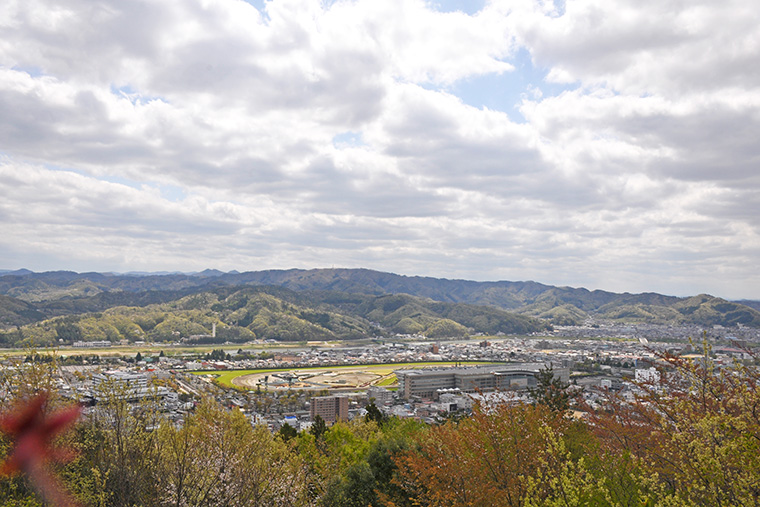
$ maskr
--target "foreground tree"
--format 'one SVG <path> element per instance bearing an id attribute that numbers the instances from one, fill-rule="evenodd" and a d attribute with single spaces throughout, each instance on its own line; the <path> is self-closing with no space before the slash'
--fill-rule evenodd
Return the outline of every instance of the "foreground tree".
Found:
<path id="1" fill-rule="evenodd" d="M 148 399 L 135 406 L 127 402 L 131 395 L 130 387 L 115 381 L 103 381 L 98 388 L 99 401 L 80 433 L 83 457 L 105 482 L 105 492 L 113 505 L 134 506 L 149 506 L 158 505 L 158 480 L 160 473 L 158 466 L 162 443 L 157 432 L 153 431 L 164 420 L 154 399 Z"/>
<path id="2" fill-rule="evenodd" d="M 537 403 L 547 406 L 552 410 L 562 412 L 567 411 L 570 407 L 571 394 L 569 390 L 569 385 L 554 375 L 554 371 L 552 367 L 548 367 L 537 372 L 535 376 L 537 384 L 535 388 L 529 388 L 528 392 L 531 398 Z"/>
<path id="3" fill-rule="evenodd" d="M 661 357 L 664 365 L 650 380 L 639 385 L 639 393 L 633 403 L 614 397 L 606 410 L 596 414 L 592 424 L 609 457 L 631 455 L 631 461 L 659 500 L 670 505 L 737 506 L 760 505 L 760 385 L 757 369 L 736 363 L 732 366 L 719 368 L 711 358 L 709 347 L 705 346 L 703 356 L 698 361 L 669 356 Z"/>
<path id="4" fill-rule="evenodd" d="M 520 506 L 527 499 L 529 492 L 536 493 L 537 488 L 526 479 L 535 476 L 546 467 L 546 452 L 554 440 L 562 438 L 570 423 L 560 414 L 542 405 L 501 406 L 486 410 L 477 406 L 472 417 L 457 423 L 450 422 L 432 429 L 420 444 L 420 448 L 404 453 L 395 461 L 400 471 L 395 483 L 405 491 L 411 505 L 442 506 Z M 387 505 L 400 505 L 398 501 L 389 501 Z M 568 457 L 564 453 L 560 459 Z"/>
<path id="5" fill-rule="evenodd" d="M 285 443 L 271 435 L 266 427 L 258 426 L 254 428 L 238 410 L 226 411 L 213 401 L 205 400 L 180 429 L 166 423 L 161 429 L 162 451 L 161 497 L 162 505 L 183 506 L 201 506 L 250 507 L 308 505 L 308 498 L 304 470 L 305 466 L 298 455 L 291 453 Z"/>

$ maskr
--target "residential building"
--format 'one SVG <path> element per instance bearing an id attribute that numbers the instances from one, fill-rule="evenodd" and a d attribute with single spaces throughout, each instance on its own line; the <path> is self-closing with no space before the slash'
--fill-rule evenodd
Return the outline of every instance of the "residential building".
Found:
<path id="1" fill-rule="evenodd" d="M 338 421 L 348 421 L 349 398 L 345 396 L 323 396 L 321 397 L 313 397 L 310 402 L 310 416 L 312 420 L 318 415 L 328 424 Z"/>
<path id="2" fill-rule="evenodd" d="M 393 399 L 393 392 L 385 388 L 377 386 L 371 386 L 367 392 L 367 399 L 374 399 L 374 403 L 378 406 L 383 405 L 388 403 L 392 403 Z"/>

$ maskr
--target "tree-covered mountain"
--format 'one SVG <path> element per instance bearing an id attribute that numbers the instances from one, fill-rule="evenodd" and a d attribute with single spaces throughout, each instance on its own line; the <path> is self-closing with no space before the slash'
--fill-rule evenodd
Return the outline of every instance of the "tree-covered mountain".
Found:
<path id="1" fill-rule="evenodd" d="M 0 276 L 0 293 L 31 304 L 35 310 L 48 317 L 106 310 L 114 306 L 139 306 L 169 302 L 181 296 L 223 288 L 247 286 L 277 286 L 299 293 L 328 292 L 332 294 L 356 295 L 386 296 L 404 294 L 439 302 L 473 305 L 510 311 L 526 317 L 537 317 L 555 325 L 579 325 L 589 317 L 632 323 L 718 325 L 760 327 L 760 311 L 757 302 L 732 302 L 707 295 L 683 298 L 652 293 L 633 294 L 544 285 L 536 282 L 482 282 L 399 275 L 363 269 L 293 269 L 222 273 L 213 269 L 194 274 L 128 274 L 77 273 L 66 271 L 34 273 L 21 270 Z M 396 314 L 416 315 L 416 325 L 412 326 L 409 320 L 388 325 L 374 320 L 369 313 L 362 317 L 390 328 L 417 330 L 427 318 L 425 313 L 409 307 Z M 450 318 L 468 328 L 473 326 Z"/>
<path id="2" fill-rule="evenodd" d="M 0 328 L 5 327 L 18 326 L 38 321 L 45 318 L 45 314 L 41 312 L 32 304 L 9 296 L 0 295 Z"/>
<path id="3" fill-rule="evenodd" d="M 224 287 L 187 294 L 183 292 L 116 293 L 109 308 L 103 308 L 110 298 L 104 293 L 84 298 L 74 298 L 41 304 L 40 308 L 70 311 L 24 326 L 18 324 L 0 335 L 0 342 L 10 345 L 29 343 L 48 345 L 78 341 L 108 340 L 112 342 L 145 340 L 158 341 L 184 340 L 193 343 L 247 342 L 253 339 L 272 339 L 280 341 L 342 340 L 405 334 L 420 334 L 431 338 L 460 337 L 475 333 L 494 334 L 524 334 L 548 329 L 547 321 L 516 315 L 494 307 L 439 302 L 408 295 L 374 295 L 308 291 L 297 292 L 281 287 L 261 286 Z M 11 307 L 35 308 L 32 304 L 5 296 L 3 300 Z M 75 308 L 90 310 L 75 312 L 70 310 Z"/>

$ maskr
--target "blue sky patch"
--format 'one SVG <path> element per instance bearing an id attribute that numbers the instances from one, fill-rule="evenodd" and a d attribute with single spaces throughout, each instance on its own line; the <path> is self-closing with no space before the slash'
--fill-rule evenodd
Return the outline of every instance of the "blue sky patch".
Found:
<path id="1" fill-rule="evenodd" d="M 522 47 L 511 62 L 515 67 L 514 71 L 499 74 L 493 73 L 470 78 L 459 81 L 448 87 L 446 91 L 458 97 L 465 103 L 474 107 L 504 112 L 516 121 L 521 122 L 525 121 L 520 112 L 519 107 L 524 96 L 530 98 L 534 89 L 540 90 L 542 97 L 556 96 L 565 91 L 577 88 L 578 84 L 562 84 L 550 83 L 545 80 L 549 70 L 533 66 L 529 52 Z"/>
<path id="2" fill-rule="evenodd" d="M 35 78 L 40 77 L 45 75 L 44 71 L 40 67 L 32 66 L 21 66 L 15 65 L 10 68 L 15 71 L 27 73 L 31 77 Z"/>
<path id="3" fill-rule="evenodd" d="M 269 14 L 267 13 L 266 6 L 266 0 L 243 0 L 258 10 L 264 23 L 268 24 L 270 20 Z"/>
<path id="4" fill-rule="evenodd" d="M 351 147 L 355 147 L 366 146 L 366 143 L 363 141 L 361 132 L 347 131 L 338 134 L 333 137 L 332 143 L 336 148 L 341 149 Z"/>
<path id="5" fill-rule="evenodd" d="M 180 187 L 175 185 L 163 184 L 153 184 L 154 187 L 159 189 L 163 198 L 170 201 L 175 202 L 179 202 L 187 198 L 188 194 L 184 189 Z"/>
<path id="6" fill-rule="evenodd" d="M 129 85 L 118 87 L 111 85 L 110 90 L 113 95 L 122 98 L 126 98 L 134 105 L 140 103 L 144 104 L 156 100 L 167 103 L 169 102 L 162 97 L 158 96 L 144 95 L 140 92 L 134 89 Z"/>
<path id="7" fill-rule="evenodd" d="M 42 166 L 48 170 L 58 172 L 64 172 L 76 174 L 86 178 L 89 178 L 130 187 L 138 190 L 142 188 L 143 183 L 120 176 L 114 175 L 94 175 L 86 171 L 66 167 L 62 167 L 54 164 L 47 163 Z"/>
<path id="8" fill-rule="evenodd" d="M 462 12 L 469 15 L 473 15 L 482 10 L 485 4 L 485 0 L 434 0 L 427 3 L 430 7 L 440 12 Z"/>
<path id="9" fill-rule="evenodd" d="M 265 4 L 266 4 L 265 0 L 245 0 L 247 4 L 248 3 L 253 6 L 263 14 L 265 11 Z"/>

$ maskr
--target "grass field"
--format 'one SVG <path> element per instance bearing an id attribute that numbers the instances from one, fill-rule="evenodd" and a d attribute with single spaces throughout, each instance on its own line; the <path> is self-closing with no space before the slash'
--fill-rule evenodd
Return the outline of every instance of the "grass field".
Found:
<path id="1" fill-rule="evenodd" d="M 375 341 L 369 338 L 349 341 L 319 342 L 285 342 L 261 344 L 218 344 L 178 345 L 166 343 L 149 343 L 142 345 L 116 345 L 105 348 L 76 348 L 69 346 L 63 346 L 50 348 L 44 347 L 34 348 L 35 352 L 42 354 L 48 354 L 53 353 L 59 356 L 89 356 L 93 355 L 104 356 L 134 356 L 139 352 L 144 356 L 157 355 L 162 351 L 169 356 L 179 355 L 185 353 L 204 354 L 220 348 L 226 352 L 234 352 L 241 348 L 245 350 L 258 351 L 284 351 L 294 348 L 315 347 L 321 349 L 329 349 L 347 346 L 369 345 Z M 478 340 L 499 341 L 519 338 L 542 339 L 566 339 L 562 337 L 546 336 L 541 337 L 516 335 L 507 337 L 483 336 Z M 29 354 L 30 348 L 9 348 L 0 350 L 0 357 L 17 357 Z M 392 340 L 402 342 L 405 340 Z M 453 340 L 457 342 L 462 340 Z"/>
<path id="2" fill-rule="evenodd" d="M 320 348 L 332 348 L 357 344 L 365 345 L 368 340 L 363 341 L 329 342 L 318 342 L 317 346 L 309 342 L 284 342 L 261 344 L 244 343 L 240 344 L 210 344 L 178 345 L 167 343 L 151 343 L 140 345 L 114 345 L 110 347 L 77 348 L 69 346 L 51 347 L 35 347 L 34 351 L 41 354 L 48 354 L 53 353 L 59 356 L 90 356 L 94 355 L 103 356 L 133 356 L 140 352 L 143 356 L 150 355 L 157 355 L 162 351 L 169 356 L 179 355 L 185 353 L 200 354 L 210 353 L 214 349 L 221 349 L 227 352 L 234 352 L 241 348 L 247 351 L 285 351 L 289 349 L 313 346 Z M 29 352 L 30 348 L 8 348 L 0 350 L 0 357 L 9 356 L 23 356 Z"/>
<path id="3" fill-rule="evenodd" d="M 366 375 L 377 377 L 377 380 L 369 382 L 369 384 L 386 387 L 395 385 L 397 379 L 392 374 L 395 370 L 431 367 L 466 365 L 489 364 L 489 362 L 421 362 L 417 363 L 401 363 L 366 365 L 354 365 L 293 368 L 263 369 L 239 370 L 194 371 L 189 373 L 197 375 L 211 375 L 221 384 L 228 387 L 242 387 L 240 382 L 235 383 L 234 380 L 241 377 L 266 375 L 276 373 L 307 374 L 311 371 L 315 372 L 330 372 L 329 375 L 345 374 Z M 352 387 L 338 384 L 327 388 L 341 388 Z"/>
<path id="4" fill-rule="evenodd" d="M 392 385 L 396 383 L 396 379 L 394 374 L 391 376 L 387 377 L 377 382 L 375 385 L 382 387 L 388 386 Z"/>

